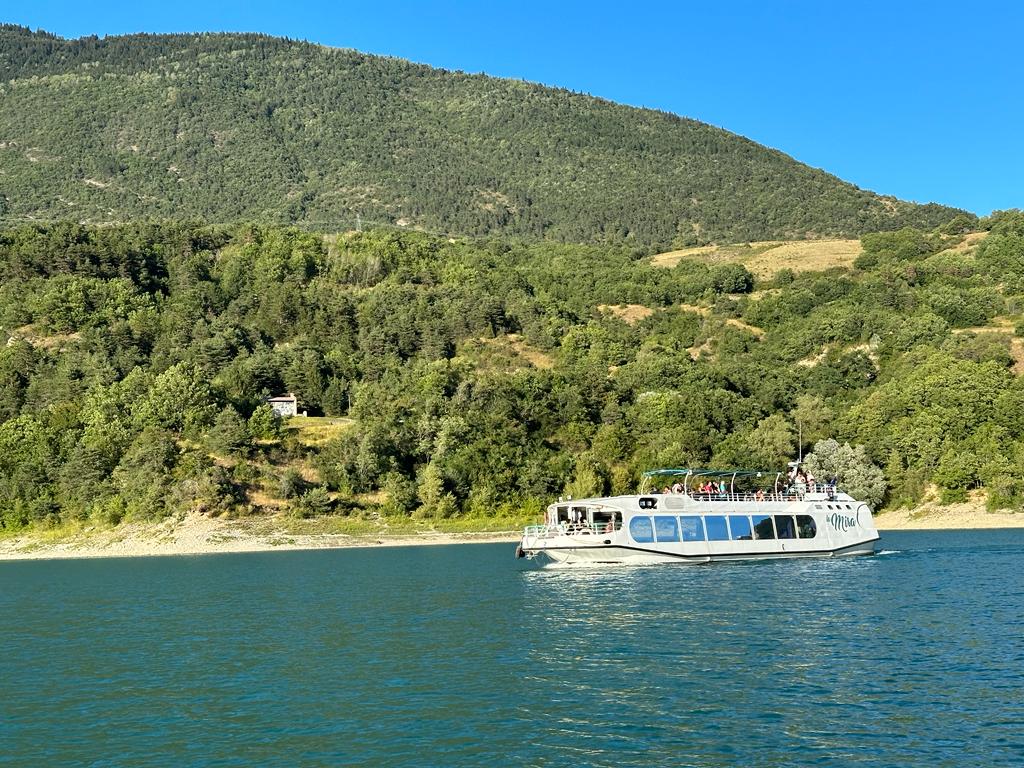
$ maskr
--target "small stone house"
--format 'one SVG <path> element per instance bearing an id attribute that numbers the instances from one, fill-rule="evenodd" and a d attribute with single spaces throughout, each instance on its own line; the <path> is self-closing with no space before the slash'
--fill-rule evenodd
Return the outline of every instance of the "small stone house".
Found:
<path id="1" fill-rule="evenodd" d="M 296 416 L 298 412 L 297 405 L 297 399 L 294 394 L 290 393 L 286 395 L 267 398 L 267 401 L 278 416 L 284 418 Z"/>

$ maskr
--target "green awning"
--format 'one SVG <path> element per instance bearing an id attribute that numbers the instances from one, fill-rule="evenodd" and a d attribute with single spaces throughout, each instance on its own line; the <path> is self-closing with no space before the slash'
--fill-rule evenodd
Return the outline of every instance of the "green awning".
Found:
<path id="1" fill-rule="evenodd" d="M 645 471 L 643 477 L 667 476 L 672 477 L 684 477 L 688 476 L 697 477 L 727 478 L 736 477 L 754 477 L 773 476 L 779 472 L 751 470 L 717 470 L 697 468 L 664 468 Z"/>

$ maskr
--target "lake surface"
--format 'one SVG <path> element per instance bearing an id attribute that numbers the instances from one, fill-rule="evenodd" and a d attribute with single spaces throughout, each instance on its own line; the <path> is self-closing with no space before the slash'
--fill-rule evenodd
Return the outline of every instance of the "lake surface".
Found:
<path id="1" fill-rule="evenodd" d="M 690 766 L 779 765 L 1018 766 L 1024 764 L 1024 531 L 883 533 L 883 554 L 869 558 L 562 571 L 523 571 L 513 559 L 514 545 L 473 545 L 128 559 L 0 563 L 0 765 L 319 766 Z"/>

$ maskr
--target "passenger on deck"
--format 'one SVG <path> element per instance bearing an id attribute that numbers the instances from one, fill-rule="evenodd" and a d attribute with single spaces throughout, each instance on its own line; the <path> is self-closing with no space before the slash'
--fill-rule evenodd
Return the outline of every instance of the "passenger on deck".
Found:
<path id="1" fill-rule="evenodd" d="M 681 482 L 677 481 L 673 485 L 671 491 L 675 494 L 679 494 L 683 493 L 684 488 Z"/>

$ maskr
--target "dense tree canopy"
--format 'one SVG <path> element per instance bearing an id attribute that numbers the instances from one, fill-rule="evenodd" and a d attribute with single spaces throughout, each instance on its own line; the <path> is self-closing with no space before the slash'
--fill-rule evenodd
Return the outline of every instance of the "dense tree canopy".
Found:
<path id="1" fill-rule="evenodd" d="M 1019 507 L 1024 499 L 1024 384 L 1017 373 L 1024 357 L 1013 329 L 1020 316 L 1024 270 L 1024 214 L 1009 212 L 992 218 L 986 239 L 911 231 L 864 239 L 868 258 L 854 269 L 785 273 L 759 283 L 738 263 L 724 269 L 689 260 L 664 270 L 626 247 L 460 239 L 378 230 L 327 237 L 273 226 L 218 227 L 171 223 L 92 228 L 76 224 L 28 225 L 0 231 L 0 328 L 7 343 L 0 349 L 0 518 L 5 526 L 86 516 L 111 521 L 191 509 L 239 514 L 288 508 L 303 516 L 368 508 L 398 515 L 488 515 L 538 507 L 553 496 L 632 491 L 643 469 L 664 465 L 750 466 L 780 470 L 799 447 L 815 450 L 822 468 L 892 504 L 917 502 L 932 482 L 951 500 L 983 486 L 993 505 Z M 336 420 L 281 423 L 265 403 L 266 395 L 294 392 L 305 410 Z"/>
<path id="2" fill-rule="evenodd" d="M 916 205 L 872 194 L 722 129 L 666 113 L 623 106 L 581 94 L 522 82 L 440 70 L 403 61 L 254 34 L 144 35 L 68 40 L 14 26 L 0 26 L 0 217 L 9 221 L 67 219 L 100 223 L 195 216 L 214 223 L 253 220 L 335 231 L 363 222 L 466 235 L 497 234 L 575 242 L 631 242 L 649 248 L 738 241 L 844 235 L 914 226 L 930 229 L 951 219 L 957 211 L 938 205 Z M 949 226 L 955 231 L 974 225 L 973 216 L 963 214 Z"/>

